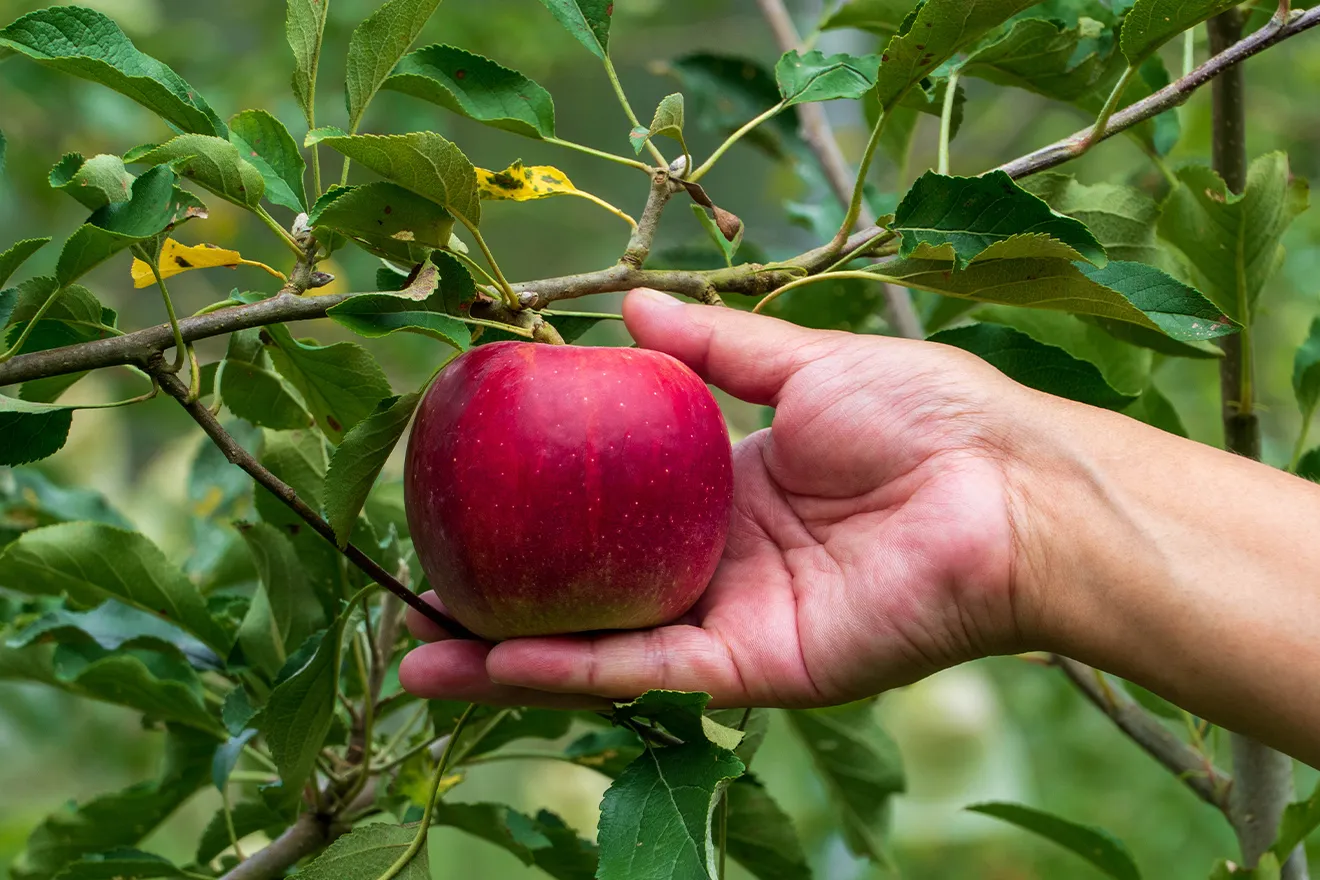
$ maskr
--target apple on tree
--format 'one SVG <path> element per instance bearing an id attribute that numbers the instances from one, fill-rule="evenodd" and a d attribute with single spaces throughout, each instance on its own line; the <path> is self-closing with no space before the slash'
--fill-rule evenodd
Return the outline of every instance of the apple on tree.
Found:
<path id="1" fill-rule="evenodd" d="M 503 342 L 481 346 L 459 357 L 442 371 L 420 404 L 409 441 L 405 471 L 405 500 L 410 528 L 425 576 L 453 616 L 476 634 L 489 639 L 654 626 L 677 619 L 697 601 L 714 572 L 724 546 L 732 508 L 732 459 L 727 429 L 715 399 L 696 373 L 670 356 L 647 350 Z"/>

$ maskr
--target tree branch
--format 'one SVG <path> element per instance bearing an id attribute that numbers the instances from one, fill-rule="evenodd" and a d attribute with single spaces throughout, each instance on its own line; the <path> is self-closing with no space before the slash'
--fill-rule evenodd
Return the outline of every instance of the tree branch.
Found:
<path id="1" fill-rule="evenodd" d="M 641 285 L 705 300 L 713 292 L 762 295 L 804 274 L 816 274 L 831 265 L 840 253 L 848 253 L 876 237 L 873 229 L 853 234 L 840 252 L 823 246 L 771 267 L 749 264 L 712 271 L 648 270 L 621 263 L 603 270 L 512 285 L 522 305 L 539 309 L 559 300 L 596 293 L 621 292 Z M 16 356 L 0 366 L 0 387 L 45 377 L 121 365 L 144 367 L 151 356 L 172 346 L 171 328 L 165 324 L 116 337 Z M 1320 24 L 1320 6 L 1303 12 L 1294 12 L 1283 26 L 1268 25 L 1219 53 L 1191 72 L 1159 92 L 1112 115 L 1101 137 L 1105 139 L 1184 102 L 1191 93 L 1234 65 L 1264 49 Z M 270 299 L 179 321 L 184 340 L 190 342 L 256 326 L 325 317 L 327 309 L 354 294 L 308 297 L 282 293 Z M 1088 129 L 999 167 L 1016 179 L 1056 166 L 1076 157 L 1075 145 L 1089 133 Z"/>
<path id="2" fill-rule="evenodd" d="M 1188 74 L 1168 86 L 1112 115 L 1097 140 L 1106 139 L 1185 102 L 1196 90 L 1239 63 L 1265 49 L 1320 24 L 1320 6 L 1309 10 L 1294 12 L 1286 23 L 1280 24 L 1276 19 L 1250 35 L 1219 52 Z M 998 167 L 1015 179 L 1058 166 L 1076 157 L 1078 147 L 1092 132 L 1089 128 Z"/>
<path id="3" fill-rule="evenodd" d="M 667 171 L 663 169 L 658 169 L 653 172 L 651 186 L 645 207 L 631 236 L 620 262 L 635 269 L 641 269 L 649 255 L 653 240 L 657 230 L 660 218 L 667 203 L 676 190 Z"/>
<path id="4" fill-rule="evenodd" d="M 851 202 L 856 175 L 844 157 L 822 104 L 813 101 L 796 105 L 802 136 L 818 160 L 836 196 L 845 208 Z M 924 338 L 923 331 L 907 290 L 896 285 L 883 283 L 889 323 L 899 335 L 909 338 Z M 800 47 L 800 37 L 783 0 L 758 0 L 758 4 L 771 29 L 782 53 Z M 855 228 L 862 230 L 873 228 L 877 219 L 864 202 Z"/>
<path id="5" fill-rule="evenodd" d="M 1235 781 L 1227 815 L 1239 843 L 1243 864 L 1252 869 L 1270 848 L 1278 832 L 1283 812 L 1294 796 L 1292 758 L 1246 736 L 1235 734 L 1230 737 Z M 1257 461 L 1261 456 L 1260 420 L 1254 408 L 1252 388 L 1253 323 L 1250 314 L 1243 316 L 1244 330 L 1223 345 L 1225 354 L 1221 362 L 1221 397 L 1226 449 Z M 1235 65 L 1216 78 L 1212 87 L 1212 167 L 1222 177 L 1230 192 L 1242 194 L 1247 184 L 1246 115 L 1245 78 L 1243 68 Z M 1218 58 L 1247 41 L 1241 39 L 1246 15 L 1237 9 L 1231 9 L 1207 22 L 1211 50 Z M 1282 866 L 1281 880 L 1306 880 L 1309 872 L 1305 850 L 1299 845 Z M 1284 22 L 1278 16 L 1258 32 L 1280 31 Z M 1281 5 L 1279 16 L 1287 15 L 1287 5 Z"/>
<path id="6" fill-rule="evenodd" d="M 242 862 L 223 876 L 220 880 L 272 880 L 283 877 L 288 869 L 306 857 L 325 847 L 343 832 L 335 833 L 330 818 L 307 811 L 300 815 L 295 822 L 271 843 Z"/>
<path id="7" fill-rule="evenodd" d="M 1074 685 L 1133 741 L 1178 778 L 1201 799 L 1227 815 L 1229 808 L 1229 793 L 1232 783 L 1231 777 L 1215 767 L 1210 760 L 1169 731 L 1139 705 L 1125 695 L 1100 683 L 1098 671 L 1082 663 L 1054 654 L 1051 663 L 1061 669 Z"/>
<path id="8" fill-rule="evenodd" d="M 702 271 L 637 269 L 622 263 L 600 271 L 514 284 L 524 305 L 539 309 L 559 300 L 595 293 L 622 292 L 637 287 L 649 287 L 705 300 L 713 293 L 728 292 L 760 296 L 795 278 L 824 270 L 837 255 L 827 247 L 819 247 L 773 267 L 748 263 L 730 268 Z M 146 370 L 152 358 L 173 345 L 173 333 L 167 323 L 115 337 L 19 355 L 0 365 L 0 387 L 40 378 L 129 364 Z M 235 331 L 272 324 L 325 318 L 329 308 L 359 294 L 343 294 L 308 297 L 283 293 L 252 304 L 237 305 L 203 315 L 183 319 L 178 323 L 185 342 L 229 334 Z M 845 244 L 845 251 L 855 249 L 877 239 L 874 230 L 857 233 Z"/>
<path id="9" fill-rule="evenodd" d="M 162 390 L 176 399 L 223 453 L 228 461 L 237 466 L 292 510 L 323 538 L 338 547 L 333 529 L 296 494 L 295 490 L 263 466 L 230 435 L 205 405 L 196 400 L 190 400 L 187 386 L 165 368 L 161 353 L 155 353 L 147 366 L 147 370 L 160 384 Z M 421 599 L 352 543 L 348 543 L 339 551 L 370 578 L 456 638 L 477 638 L 471 632 Z"/>

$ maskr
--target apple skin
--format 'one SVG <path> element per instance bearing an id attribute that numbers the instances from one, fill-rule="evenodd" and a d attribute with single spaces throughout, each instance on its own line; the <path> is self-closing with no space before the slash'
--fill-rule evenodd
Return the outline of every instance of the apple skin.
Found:
<path id="1" fill-rule="evenodd" d="M 442 371 L 420 403 L 410 436 L 405 467 L 405 504 L 412 539 L 430 585 L 458 621 L 485 639 L 648 627 L 670 622 L 688 610 L 702 594 L 719 561 L 729 528 L 733 491 L 731 447 L 723 417 L 710 391 L 692 370 L 666 354 L 639 349 L 501 342 L 483 345 L 458 357 Z"/>

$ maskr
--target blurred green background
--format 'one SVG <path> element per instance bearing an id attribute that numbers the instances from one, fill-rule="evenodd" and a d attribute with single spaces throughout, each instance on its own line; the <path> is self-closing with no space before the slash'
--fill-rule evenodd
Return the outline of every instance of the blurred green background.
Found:
<path id="1" fill-rule="evenodd" d="M 1003 880 L 1101 876 L 1073 856 L 1006 826 L 961 811 L 983 800 L 1015 800 L 1106 828 L 1128 843 L 1149 878 L 1205 878 L 1215 857 L 1234 855 L 1233 837 L 1220 819 L 1124 739 L 1052 670 L 1012 657 L 961 667 L 884 698 L 881 713 L 906 756 L 910 792 L 896 803 L 894 844 L 904 877 Z M 154 776 L 160 736 L 139 730 L 132 714 L 22 685 L 0 685 L 0 872 L 21 847 L 30 829 L 59 805 Z M 8 166 L 0 182 L 0 243 L 40 235 L 67 236 L 84 218 L 81 206 L 46 186 L 46 172 L 66 151 L 118 153 L 168 134 L 146 111 L 115 93 L 14 59 L 0 65 L 0 127 L 9 139 Z M 267 0 L 191 3 L 162 0 L 87 0 L 119 22 L 141 49 L 168 63 L 204 93 L 223 118 L 248 107 L 266 107 L 301 135 L 301 116 L 287 88 L 291 64 L 283 27 L 284 4 Z M 57 481 L 98 488 L 166 550 L 186 554 L 186 473 L 201 436 L 170 401 L 162 399 L 128 410 L 79 413 L 67 447 L 40 467 Z M 534 0 L 446 0 L 418 43 L 454 43 L 506 63 L 542 83 L 556 97 L 561 136 L 624 153 L 628 128 L 597 65 Z M 674 86 L 658 63 L 696 50 L 742 55 L 771 65 L 778 54 L 752 0 L 618 0 L 611 45 L 624 85 L 642 116 Z M 627 239 L 624 224 L 582 199 L 488 205 L 482 228 L 511 280 L 598 269 L 614 261 Z M 1288 261 L 1263 298 L 1258 347 L 1267 460 L 1285 464 L 1299 427 L 1289 384 L 1293 352 L 1320 304 L 1320 210 L 1296 222 L 1287 237 Z M 1320 169 L 1320 32 L 1297 38 L 1249 62 L 1249 153 L 1287 150 L 1295 174 L 1315 181 Z M 636 215 L 647 186 L 634 171 L 479 126 L 401 95 L 383 92 L 373 105 L 363 130 L 384 133 L 433 128 L 456 141 L 477 165 L 499 169 L 516 159 L 558 165 L 579 185 Z M 952 147 L 952 172 L 972 175 L 1078 129 L 1085 122 L 1074 111 L 1028 94 L 971 80 L 964 125 Z M 748 239 L 770 254 L 794 253 L 818 242 L 789 221 L 782 204 L 830 199 L 755 150 L 740 146 L 704 181 L 715 199 L 745 221 Z M 846 880 L 879 875 L 847 854 L 804 752 L 778 723 L 754 768 L 796 821 L 821 879 Z M 605 780 L 586 769 L 546 762 L 509 762 L 474 768 L 470 783 L 454 793 L 459 800 L 502 799 L 521 807 L 551 806 L 579 828 L 592 829 Z M 1197 440 L 1219 443 L 1218 392 L 1213 362 L 1164 363 L 1158 378 Z M 265 229 L 213 197 L 211 219 L 184 227 L 179 239 L 237 247 L 247 257 L 283 266 L 287 254 Z M 441 828 L 431 837 L 435 875 L 497 878 L 535 875 L 502 851 Z M 318 122 L 342 125 L 342 63 L 350 29 L 376 6 L 374 0 L 334 0 L 324 50 Z M 85 281 L 130 329 L 162 320 L 157 293 L 132 289 L 125 253 Z M 1159 192 L 1160 176 L 1136 147 L 1116 138 L 1068 168 L 1084 182 L 1125 181 Z M 271 280 L 254 269 L 189 273 L 171 284 L 181 311 L 191 312 L 237 288 L 256 289 Z M 436 344 L 421 337 L 370 345 L 398 388 L 415 387 L 434 367 Z M 219 798 L 208 788 L 145 844 L 184 861 Z M 1171 163 L 1207 161 L 1209 90 L 1180 110 L 1184 134 Z M 891 166 L 876 169 L 880 191 L 895 192 L 933 163 L 937 120 L 923 117 L 903 182 Z M 360 253 L 340 253 L 331 292 L 370 289 L 376 263 Z M 858 107 L 841 101 L 828 107 L 846 151 L 855 156 L 866 136 Z M 701 230 L 687 210 L 668 212 L 656 249 L 703 242 Z M 134 385 L 132 376 L 93 375 L 70 392 L 69 400 L 113 399 Z M 820 48 L 873 52 L 874 37 L 835 31 L 823 37 Z M 730 401 L 728 415 L 736 434 L 758 428 L 762 414 Z M 0 25 L 46 3 L 0 0 Z M 624 341 L 617 324 L 596 329 L 586 341 L 605 344 Z M 803 26 L 816 19 L 818 2 L 791 0 Z M 28 267 L 35 273 L 52 267 L 58 249 L 49 248 Z M 688 140 L 694 154 L 706 154 L 715 141 L 695 132 Z M 302 326 L 302 335 L 338 336 L 331 327 Z M 600 297 L 582 308 L 616 308 L 613 297 Z M 1302 767 L 1298 782 L 1309 791 L 1316 774 Z M 222 341 L 199 351 L 215 360 Z"/>

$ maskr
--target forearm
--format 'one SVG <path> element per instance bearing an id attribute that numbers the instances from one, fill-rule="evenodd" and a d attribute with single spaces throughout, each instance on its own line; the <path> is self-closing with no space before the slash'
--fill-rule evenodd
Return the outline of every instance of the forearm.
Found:
<path id="1" fill-rule="evenodd" d="M 1030 478 L 1021 481 L 1021 548 L 1018 584 L 1030 633 L 1041 647 L 1062 653 L 1140 683 L 1193 712 L 1229 728 L 1254 736 L 1315 765 L 1320 761 L 1320 486 L 1241 458 L 1155 430 L 1118 415 L 1055 400 L 1041 401 L 1020 429 Z"/>

